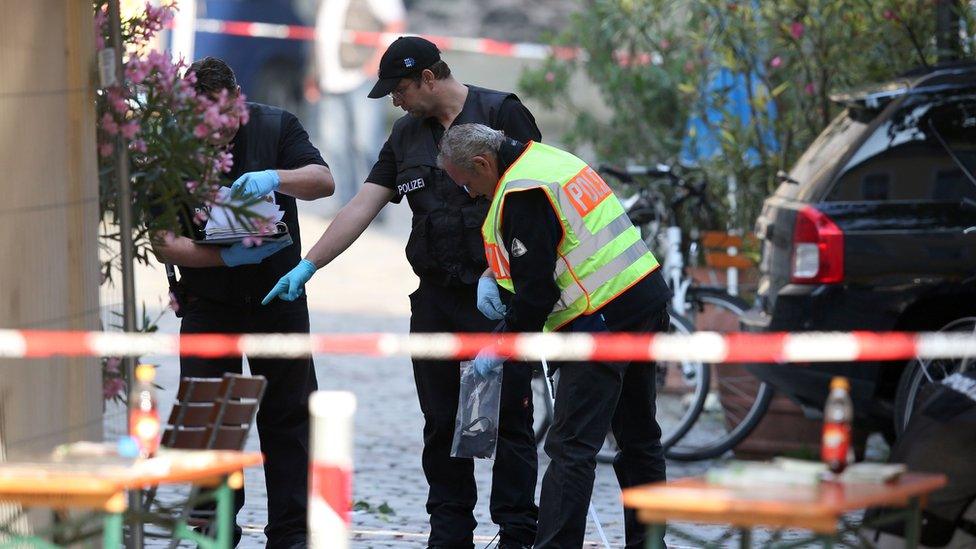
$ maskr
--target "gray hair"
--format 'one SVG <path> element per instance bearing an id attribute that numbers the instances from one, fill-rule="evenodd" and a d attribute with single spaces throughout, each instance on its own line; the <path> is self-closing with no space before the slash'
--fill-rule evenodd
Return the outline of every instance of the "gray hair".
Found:
<path id="1" fill-rule="evenodd" d="M 449 163 L 462 169 L 471 171 L 474 167 L 473 158 L 490 154 L 496 156 L 505 138 L 505 133 L 481 124 L 461 124 L 448 129 L 443 136 L 440 143 L 440 150 L 437 160 L 439 166 L 443 168 L 445 163 Z"/>

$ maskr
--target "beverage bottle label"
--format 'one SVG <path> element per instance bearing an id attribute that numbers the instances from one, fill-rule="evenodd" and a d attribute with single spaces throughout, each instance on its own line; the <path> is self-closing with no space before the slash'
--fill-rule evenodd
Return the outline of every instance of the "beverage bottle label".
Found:
<path id="1" fill-rule="evenodd" d="M 821 456 L 822 461 L 826 463 L 846 463 L 850 447 L 851 432 L 850 425 L 846 423 L 825 423 L 823 429 L 822 437 Z"/>

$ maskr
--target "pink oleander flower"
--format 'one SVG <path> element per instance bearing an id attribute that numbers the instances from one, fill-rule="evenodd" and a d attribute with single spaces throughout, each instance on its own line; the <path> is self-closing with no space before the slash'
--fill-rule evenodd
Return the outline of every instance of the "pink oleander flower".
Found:
<path id="1" fill-rule="evenodd" d="M 780 67 L 782 64 L 782 59 L 780 56 L 776 56 L 771 59 L 769 63 L 770 67 L 775 69 Z"/>
<path id="2" fill-rule="evenodd" d="M 128 104 L 127 99 L 122 90 L 122 89 L 116 86 L 109 89 L 107 96 L 108 102 L 113 111 L 123 116 L 128 110 Z"/>
<path id="3" fill-rule="evenodd" d="M 211 130 L 205 123 L 201 123 L 196 125 L 193 132 L 194 136 L 200 139 L 203 139 L 207 137 L 211 134 Z"/>
<path id="4" fill-rule="evenodd" d="M 137 58 L 134 58 L 126 64 L 126 77 L 134 84 L 141 84 L 150 73 L 150 67 Z"/>
<path id="5" fill-rule="evenodd" d="M 151 2 L 146 2 L 145 11 L 145 16 L 141 23 L 141 28 L 139 31 L 143 39 L 147 41 L 153 37 L 169 23 L 173 16 L 173 12 L 175 8 L 175 2 L 170 2 L 157 7 L 153 6 Z"/>
<path id="6" fill-rule="evenodd" d="M 220 106 L 217 104 L 213 104 L 204 111 L 204 123 L 214 130 L 219 130 L 227 126 L 230 121 L 229 117 L 221 112 Z"/>
<path id="7" fill-rule="evenodd" d="M 893 10 L 889 9 L 884 9 L 883 14 L 884 19 L 889 20 L 898 20 L 897 16 Z"/>
<path id="8" fill-rule="evenodd" d="M 139 132 L 141 128 L 138 120 L 129 120 L 120 126 L 119 130 L 123 137 L 130 140 L 134 138 Z"/>
<path id="9" fill-rule="evenodd" d="M 804 92 L 808 95 L 814 95 L 816 88 L 814 84 L 812 83 L 807 83 L 804 88 Z"/>
<path id="10" fill-rule="evenodd" d="M 801 39 L 805 32 L 805 28 L 804 24 L 798 21 L 793 21 L 790 26 L 790 33 L 792 37 L 796 40 Z"/>
<path id="11" fill-rule="evenodd" d="M 186 188 L 189 192 L 193 192 L 198 188 L 199 184 L 197 181 L 191 180 L 185 183 Z"/>
<path id="12" fill-rule="evenodd" d="M 175 82 L 178 75 L 178 68 L 171 60 L 170 56 L 163 52 L 153 50 L 147 55 L 146 62 L 150 67 L 158 72 L 160 81 L 168 83 Z"/>
<path id="13" fill-rule="evenodd" d="M 113 379 L 106 380 L 103 385 L 103 398 L 106 400 L 110 400 L 123 394 L 126 389 L 125 381 L 120 378 L 111 378 Z"/>
<path id="14" fill-rule="evenodd" d="M 220 172 L 225 173 L 230 172 L 233 166 L 233 157 L 228 151 L 222 151 L 217 154 L 215 161 L 215 166 Z"/>
<path id="15" fill-rule="evenodd" d="M 101 117 L 100 124 L 103 130 L 110 135 L 114 136 L 119 133 L 120 127 L 111 114 L 106 113 Z"/>
<path id="16" fill-rule="evenodd" d="M 110 142 L 103 142 L 98 145 L 98 151 L 99 155 L 103 158 L 107 158 L 112 156 L 114 152 L 114 145 Z"/>

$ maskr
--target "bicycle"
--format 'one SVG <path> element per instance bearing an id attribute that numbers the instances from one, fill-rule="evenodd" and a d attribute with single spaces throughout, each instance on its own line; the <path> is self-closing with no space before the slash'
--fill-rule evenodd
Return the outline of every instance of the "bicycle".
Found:
<path id="1" fill-rule="evenodd" d="M 662 430 L 662 447 L 670 447 L 690 430 L 694 421 L 702 411 L 708 395 L 711 372 L 702 363 L 694 361 L 664 362 L 658 360 L 656 373 L 657 391 L 657 418 Z M 542 365 L 537 365 L 533 373 L 532 387 L 534 411 L 533 418 L 533 428 L 537 445 L 541 445 L 544 441 L 552 422 L 553 412 L 550 380 L 544 375 Z M 669 333 L 688 335 L 695 331 L 687 319 L 671 314 L 671 324 Z M 611 432 L 597 457 L 600 462 L 612 462 L 618 451 Z M 558 379 L 558 369 L 553 376 Z M 559 382 L 554 378 L 553 383 Z"/>
<path id="2" fill-rule="evenodd" d="M 695 208 L 689 215 L 706 226 L 715 226 L 715 215 L 706 191 L 707 180 L 693 183 L 667 165 L 659 164 L 653 167 L 631 166 L 622 170 L 611 167 L 601 167 L 600 171 L 637 190 L 627 211 L 633 222 L 641 228 L 649 247 L 660 250 L 663 257 L 662 271 L 672 290 L 671 315 L 695 331 L 731 332 L 739 330 L 739 319 L 750 306 L 743 299 L 721 287 L 697 284 L 689 274 L 684 258 L 681 229 L 678 224 L 683 208 Z M 671 440 L 665 446 L 666 456 L 672 459 L 690 461 L 717 457 L 729 451 L 752 432 L 764 415 L 773 397 L 773 388 L 750 375 L 729 375 L 730 369 L 721 374 L 711 365 L 703 366 L 692 375 L 709 381 L 708 390 L 702 403 L 695 402 L 690 408 L 699 412 L 680 425 L 681 436 Z M 696 257 L 698 250 L 698 231 L 692 231 L 688 251 L 690 257 Z M 667 205 L 662 216 L 662 203 Z"/>

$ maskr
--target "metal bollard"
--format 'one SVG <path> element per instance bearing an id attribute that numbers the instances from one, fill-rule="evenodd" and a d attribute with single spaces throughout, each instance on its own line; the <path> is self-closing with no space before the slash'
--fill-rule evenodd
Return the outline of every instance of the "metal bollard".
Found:
<path id="1" fill-rule="evenodd" d="M 309 405 L 311 420 L 308 514 L 308 542 L 313 549 L 345 549 L 349 548 L 353 463 L 353 419 L 357 400 L 352 393 L 340 391 L 317 391 L 310 396 Z"/>

